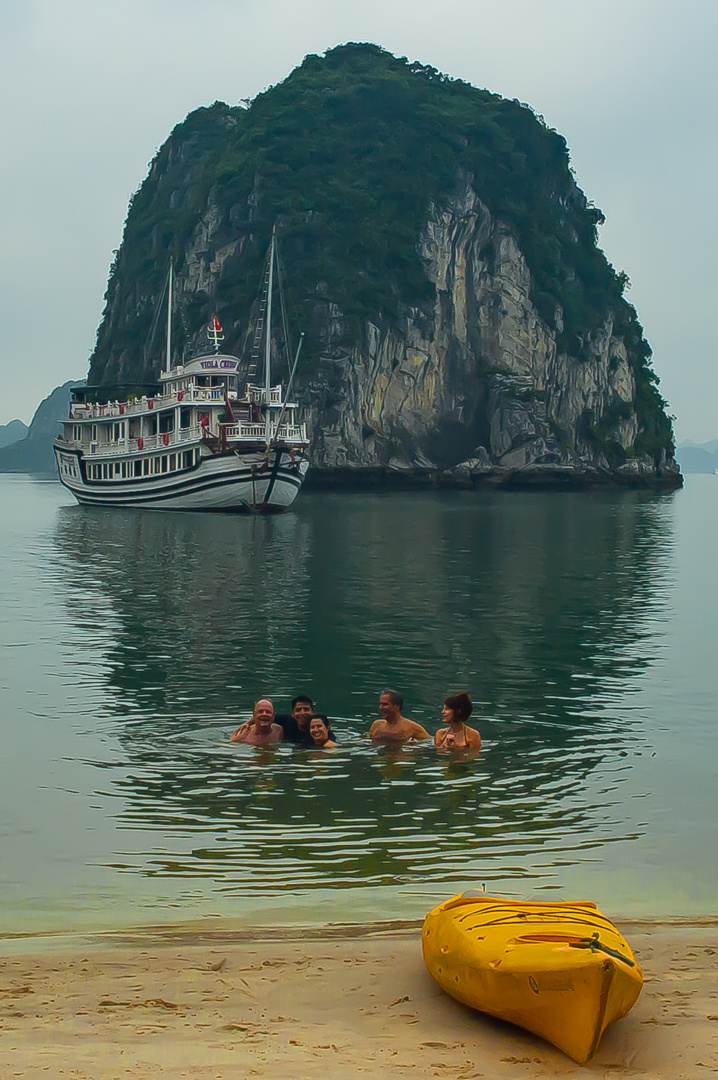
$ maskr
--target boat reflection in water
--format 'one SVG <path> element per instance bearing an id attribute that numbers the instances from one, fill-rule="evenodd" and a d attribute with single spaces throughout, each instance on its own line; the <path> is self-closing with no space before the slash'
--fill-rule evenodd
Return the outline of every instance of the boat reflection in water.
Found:
<path id="1" fill-rule="evenodd" d="M 484 880 L 522 891 L 561 883 L 562 867 L 601 857 L 608 844 L 640 835 L 631 800 L 624 793 L 633 755 L 649 747 L 642 718 L 622 705 L 656 654 L 661 611 L 670 585 L 671 496 L 614 492 L 590 495 L 305 495 L 298 513 L 278 518 L 221 518 L 64 509 L 60 514 L 56 541 L 70 579 L 67 606 L 76 633 L 95 635 L 106 669 L 106 727 L 121 749 L 103 789 L 124 799 L 116 822 L 128 832 L 123 869 L 161 877 L 195 878 L 214 893 L 243 898 L 327 886 L 389 886 Z M 472 721 L 482 734 L 485 749 L 472 761 L 438 755 L 427 744 L 390 751 L 371 747 L 365 735 L 385 684 L 405 692 L 405 713 L 435 731 L 444 696 L 467 687 L 477 703 Z M 296 691 L 316 694 L 320 709 L 335 718 L 340 747 L 330 755 L 309 755 L 286 746 L 267 754 L 228 744 L 227 736 L 258 695 L 271 693 L 281 710 Z"/>

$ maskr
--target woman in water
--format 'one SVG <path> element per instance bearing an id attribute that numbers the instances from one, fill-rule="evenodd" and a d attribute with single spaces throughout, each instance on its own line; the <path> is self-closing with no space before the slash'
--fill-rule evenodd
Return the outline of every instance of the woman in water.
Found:
<path id="1" fill-rule="evenodd" d="M 435 736 L 435 745 L 436 749 L 455 750 L 461 749 L 474 750 L 480 749 L 481 739 L 478 731 L 467 726 L 466 722 L 473 711 L 473 705 L 467 692 L 462 692 L 454 696 L 446 697 L 442 711 L 442 719 L 447 726 L 439 729 Z"/>
<path id="2" fill-rule="evenodd" d="M 328 718 L 322 714 L 315 714 L 312 718 L 310 722 L 309 732 L 313 741 L 314 749 L 320 748 L 323 749 L 336 747 L 336 742 L 329 738 L 328 723 Z"/>

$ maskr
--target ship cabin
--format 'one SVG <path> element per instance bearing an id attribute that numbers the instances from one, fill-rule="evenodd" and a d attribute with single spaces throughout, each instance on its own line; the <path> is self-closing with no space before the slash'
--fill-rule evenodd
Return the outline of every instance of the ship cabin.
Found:
<path id="1" fill-rule="evenodd" d="M 161 373 L 159 382 L 140 386 L 85 386 L 74 388 L 69 413 L 58 448 L 80 452 L 86 463 L 88 480 L 119 480 L 185 470 L 198 464 L 202 456 L 279 442 L 294 447 L 306 446 L 306 426 L 296 421 L 297 402 L 283 402 L 281 385 L 269 388 L 246 384 L 242 397 L 238 397 L 238 358 L 214 353 Z"/>

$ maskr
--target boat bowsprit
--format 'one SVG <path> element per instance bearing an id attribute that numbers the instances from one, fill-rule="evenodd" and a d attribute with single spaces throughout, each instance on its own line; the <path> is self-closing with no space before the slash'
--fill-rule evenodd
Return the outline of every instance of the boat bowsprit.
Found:
<path id="1" fill-rule="evenodd" d="M 590 901 L 568 902 L 513 901 L 470 892 L 443 902 L 426 916 L 423 928 L 423 954 L 428 971 L 444 990 L 464 1004 L 522 1027 L 552 1043 L 577 1062 L 584 1063 L 594 1055 L 606 1026 L 628 1013 L 640 995 L 644 977 L 628 945 L 615 926 Z"/>

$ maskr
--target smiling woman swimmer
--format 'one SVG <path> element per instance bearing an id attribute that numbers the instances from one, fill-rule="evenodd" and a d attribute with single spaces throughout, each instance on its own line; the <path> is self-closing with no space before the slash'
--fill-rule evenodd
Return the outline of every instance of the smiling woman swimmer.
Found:
<path id="1" fill-rule="evenodd" d="M 314 748 L 331 748 L 336 747 L 337 743 L 329 737 L 329 730 L 328 717 L 323 714 L 315 714 L 310 721 L 309 731 L 313 742 Z"/>
<path id="2" fill-rule="evenodd" d="M 481 738 L 479 732 L 475 729 L 468 727 L 466 723 L 473 710 L 473 704 L 467 692 L 463 692 L 446 698 L 442 710 L 442 719 L 447 726 L 439 729 L 435 736 L 435 748 L 440 749 L 450 750 L 461 749 L 478 750 L 481 746 Z"/>

